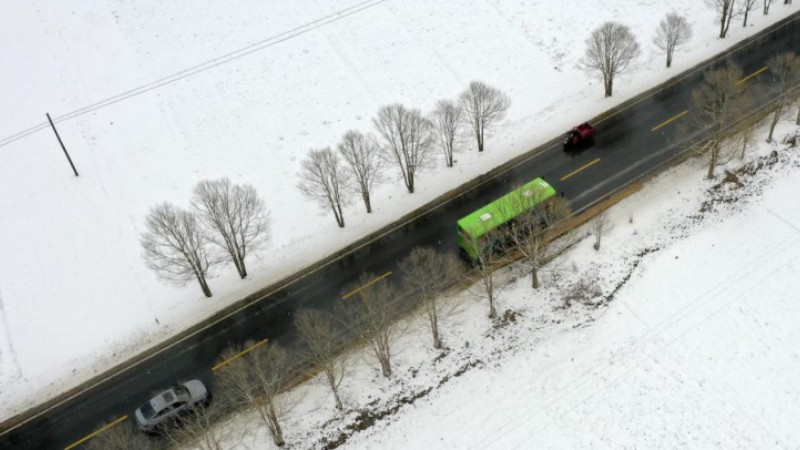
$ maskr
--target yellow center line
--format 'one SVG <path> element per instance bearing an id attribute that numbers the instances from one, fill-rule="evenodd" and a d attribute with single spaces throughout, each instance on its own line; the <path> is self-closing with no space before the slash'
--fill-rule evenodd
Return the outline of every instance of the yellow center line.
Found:
<path id="1" fill-rule="evenodd" d="M 765 66 L 753 73 L 737 81 L 737 84 L 743 83 L 753 78 L 766 71 L 768 68 Z"/>
<path id="2" fill-rule="evenodd" d="M 268 342 L 269 338 L 267 338 L 262 340 L 242 351 L 233 356 L 228 358 L 223 361 L 212 367 L 211 371 L 215 371 L 225 366 L 235 360 L 239 358 L 261 346 Z"/>
<path id="3" fill-rule="evenodd" d="M 362 286 L 342 296 L 342 301 L 356 294 L 360 291 L 391 275 L 392 274 L 391 270 L 385 273 L 374 279 Z"/>
<path id="4" fill-rule="evenodd" d="M 663 122 L 657 125 L 651 129 L 651 131 L 655 131 L 659 129 L 680 118 L 688 113 L 688 110 L 686 110 L 682 112 Z"/>
<path id="5" fill-rule="evenodd" d="M 128 416 L 125 415 L 121 417 L 90 434 L 80 440 L 73 443 L 64 448 L 64 450 L 70 450 L 82 444 L 92 438 L 98 435 L 112 427 L 126 420 Z"/>
<path id="6" fill-rule="evenodd" d="M 580 172 L 597 163 L 600 162 L 600 158 L 596 158 L 596 159 L 573 171 L 566 175 L 561 178 L 560 177 L 560 181 L 563 181 L 575 175 Z"/>

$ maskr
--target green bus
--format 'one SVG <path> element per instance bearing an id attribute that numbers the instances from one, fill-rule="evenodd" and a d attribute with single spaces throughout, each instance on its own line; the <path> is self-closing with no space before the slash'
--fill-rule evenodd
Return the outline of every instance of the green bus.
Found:
<path id="1" fill-rule="evenodd" d="M 483 238 L 492 231 L 514 219 L 534 207 L 556 196 L 556 190 L 542 178 L 537 178 L 510 192 L 457 221 L 458 227 L 457 239 L 462 250 L 473 262 L 478 260 L 479 245 L 493 245 L 494 243 L 481 242 Z"/>

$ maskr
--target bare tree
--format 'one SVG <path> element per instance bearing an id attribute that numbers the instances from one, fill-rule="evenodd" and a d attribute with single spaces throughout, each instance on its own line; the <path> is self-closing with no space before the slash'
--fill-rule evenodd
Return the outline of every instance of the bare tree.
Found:
<path id="1" fill-rule="evenodd" d="M 136 430 L 128 423 L 123 423 L 106 430 L 91 439 L 87 444 L 88 450 L 156 450 L 156 444 L 138 430 Z"/>
<path id="2" fill-rule="evenodd" d="M 375 184 L 381 181 L 382 162 L 380 156 L 380 148 L 373 135 L 365 135 L 352 129 L 346 133 L 337 148 L 349 166 L 351 178 L 356 182 L 368 213 L 372 213 L 370 194 Z"/>
<path id="3" fill-rule="evenodd" d="M 336 340 L 337 335 L 334 328 L 332 319 L 321 311 L 309 309 L 299 309 L 294 316 L 294 322 L 302 340 L 306 344 L 309 360 L 315 368 L 319 368 L 325 376 L 334 398 L 336 409 L 342 410 L 343 406 L 339 394 L 339 387 L 344 378 L 348 360 L 346 353 L 340 352 Z"/>
<path id="4" fill-rule="evenodd" d="M 513 258 L 519 257 L 519 263 L 527 269 L 531 277 L 531 285 L 533 289 L 539 289 L 539 270 L 555 255 L 563 249 L 555 245 L 559 223 L 570 215 L 569 205 L 564 199 L 557 197 L 545 202 L 540 202 L 541 196 L 529 191 L 523 191 L 511 201 L 519 205 L 519 210 L 526 211 L 516 217 L 507 229 L 508 235 L 507 241 L 511 244 L 507 248 Z"/>
<path id="5" fill-rule="evenodd" d="M 612 96 L 614 79 L 618 75 L 631 70 L 640 53 L 640 47 L 631 31 L 627 26 L 614 22 L 607 22 L 592 32 L 591 36 L 587 41 L 587 47 L 583 63 L 584 70 L 588 72 L 598 72 L 603 80 L 606 98 Z"/>
<path id="6" fill-rule="evenodd" d="M 742 5 L 741 9 L 743 14 L 743 27 L 746 27 L 750 11 L 755 11 L 759 6 L 759 0 L 742 0 Z"/>
<path id="7" fill-rule="evenodd" d="M 340 228 L 345 226 L 342 208 L 350 202 L 350 176 L 336 153 L 329 148 L 317 150 L 312 150 L 302 163 L 301 180 L 298 184 L 300 191 L 309 198 L 317 202 L 322 209 L 330 207 Z"/>
<path id="8" fill-rule="evenodd" d="M 442 349 L 442 340 L 440 334 L 440 321 L 455 312 L 455 304 L 441 297 L 446 288 L 457 281 L 461 274 L 461 264 L 456 257 L 450 254 L 442 254 L 430 247 L 415 247 L 407 257 L 400 261 L 399 268 L 405 288 L 415 297 L 421 306 L 421 310 L 431 331 L 434 349 Z"/>
<path id="9" fill-rule="evenodd" d="M 751 143 L 754 126 L 751 124 L 747 124 L 737 135 L 737 140 L 741 145 L 741 151 L 739 154 L 739 159 L 742 160 L 745 158 L 746 151 Z"/>
<path id="10" fill-rule="evenodd" d="M 741 14 L 742 11 L 741 6 L 737 5 L 737 0 L 709 0 L 705 0 L 706 4 L 707 4 L 716 10 L 720 18 L 720 29 L 719 38 L 725 38 L 730 26 L 731 20 Z M 746 0 L 738 0 L 739 1 L 748 1 Z"/>
<path id="11" fill-rule="evenodd" d="M 240 277 L 244 279 L 247 275 L 245 260 L 248 252 L 256 250 L 270 239 L 269 215 L 253 186 L 248 184 L 240 185 L 234 184 L 226 177 L 218 180 L 200 182 L 194 187 L 192 204 L 207 230 L 206 235 L 210 241 L 227 252 L 234 264 Z"/>
<path id="12" fill-rule="evenodd" d="M 763 13 L 764 15 L 768 15 L 771 4 L 773 0 L 763 0 Z"/>
<path id="13" fill-rule="evenodd" d="M 777 124 L 787 108 L 789 108 L 794 100 L 800 81 L 800 58 L 793 52 L 784 52 L 771 57 L 766 64 L 772 77 L 771 92 L 774 96 L 774 112 L 769 131 L 767 142 L 772 142 L 774 130 Z"/>
<path id="14" fill-rule="evenodd" d="M 470 273 L 477 287 L 477 291 L 470 289 L 470 292 L 477 293 L 478 296 L 487 300 L 489 307 L 488 317 L 492 319 L 496 317 L 496 302 L 499 292 L 499 287 L 496 282 L 495 275 L 495 270 L 502 266 L 506 259 L 503 253 L 503 241 L 505 237 L 501 230 L 495 229 L 488 232 L 481 237 L 476 247 L 477 253 L 477 260 L 474 268 Z"/>
<path id="15" fill-rule="evenodd" d="M 393 104 L 381 108 L 373 122 L 379 134 L 384 140 L 383 152 L 386 159 L 397 164 L 409 193 L 414 193 L 416 173 L 430 164 L 432 144 L 431 125 L 430 121 L 423 117 L 417 108 L 409 110 L 400 104 Z"/>
<path id="16" fill-rule="evenodd" d="M 202 232 L 199 222 L 193 213 L 181 209 L 169 203 L 165 202 L 151 209 L 146 219 L 146 231 L 141 237 L 140 243 L 144 250 L 144 256 L 148 267 L 157 273 L 160 278 L 183 286 L 193 279 L 197 280 L 206 298 L 212 296 L 207 280 L 210 269 L 220 262 L 210 256 L 208 249 L 209 241 Z"/>
<path id="17" fill-rule="evenodd" d="M 594 250 L 598 251 L 600 250 L 602 237 L 609 231 L 612 229 L 613 225 L 610 221 L 605 211 L 603 211 L 592 218 L 590 225 L 592 232 L 595 237 L 595 241 L 593 245 Z"/>
<path id="18" fill-rule="evenodd" d="M 388 281 L 382 280 L 374 283 L 374 277 L 368 274 L 363 274 L 357 283 L 347 291 L 356 292 L 344 300 L 344 318 L 347 327 L 353 330 L 357 338 L 369 348 L 371 356 L 379 363 L 384 377 L 390 377 L 392 372 L 391 360 L 393 353 L 393 346 L 398 338 L 404 334 L 405 326 L 397 320 L 399 316 L 400 304 Z"/>
<path id="19" fill-rule="evenodd" d="M 498 89 L 479 81 L 472 81 L 469 85 L 459 96 L 459 100 L 475 135 L 479 152 L 484 151 L 485 136 L 499 122 L 504 119 L 510 106 L 510 100 L 508 96 Z"/>
<path id="20" fill-rule="evenodd" d="M 735 121 L 746 103 L 746 98 L 742 94 L 744 85 L 738 82 L 742 77 L 742 72 L 740 68 L 732 64 L 721 68 L 706 71 L 703 75 L 703 83 L 692 92 L 693 107 L 691 114 L 692 120 L 695 124 L 704 134 L 704 138 L 698 146 L 694 149 L 697 154 L 709 154 L 709 162 L 707 178 L 713 179 L 716 166 L 725 161 L 721 161 L 724 142 L 728 138 L 729 128 Z"/>
<path id="21" fill-rule="evenodd" d="M 289 366 L 287 356 L 284 350 L 275 343 L 258 347 L 243 356 L 233 360 L 216 373 L 221 385 L 220 389 L 226 398 L 234 404 L 255 408 L 258 413 L 263 425 L 267 428 L 276 446 L 282 447 L 285 443 L 283 432 L 280 422 L 281 417 L 286 411 L 285 406 L 278 401 L 278 395 L 287 387 Z M 221 359 L 226 360 L 241 352 L 240 350 L 231 348 L 222 354 Z M 244 346 L 248 348 L 254 344 L 248 341 Z"/>
<path id="22" fill-rule="evenodd" d="M 656 36 L 653 41 L 655 45 L 666 53 L 666 68 L 671 67 L 674 52 L 676 48 L 688 42 L 692 36 L 692 30 L 686 19 L 682 16 L 675 13 L 668 13 L 665 19 L 661 20 L 656 32 Z"/>
<path id="23" fill-rule="evenodd" d="M 224 418 L 224 411 L 216 404 L 196 405 L 189 413 L 179 416 L 164 428 L 164 436 L 177 448 L 195 448 L 201 450 L 227 450 L 231 448 L 235 448 L 238 443 L 233 441 L 241 442 L 244 433 L 238 436 L 233 435 L 233 427 L 220 426 L 219 422 Z"/>
<path id="24" fill-rule="evenodd" d="M 432 113 L 431 121 L 436 132 L 436 137 L 444 155 L 447 167 L 453 167 L 453 155 L 455 151 L 455 142 L 464 113 L 463 109 L 459 103 L 449 100 L 441 100 L 436 103 L 436 108 Z"/>

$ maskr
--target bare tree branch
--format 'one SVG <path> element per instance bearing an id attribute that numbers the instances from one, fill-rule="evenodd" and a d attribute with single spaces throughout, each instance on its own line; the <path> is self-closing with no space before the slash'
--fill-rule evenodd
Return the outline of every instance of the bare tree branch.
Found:
<path id="1" fill-rule="evenodd" d="M 142 432 L 136 430 L 128 423 L 122 423 L 107 430 L 93 438 L 86 444 L 89 450 L 157 450 L 156 444 L 145 436 Z"/>
<path id="2" fill-rule="evenodd" d="M 280 447 L 285 444 L 280 419 L 287 409 L 285 405 L 278 401 L 278 395 L 288 386 L 289 363 L 285 351 L 275 343 L 259 347 L 243 356 L 234 360 L 217 372 L 222 391 L 228 400 L 239 405 L 255 408 L 263 424 L 269 432 L 275 445 Z M 226 360 L 239 353 L 239 349 L 230 349 L 221 355 L 221 359 Z M 248 342 L 244 347 L 250 347 L 254 343 Z"/>
<path id="3" fill-rule="evenodd" d="M 562 250 L 558 245 L 556 240 L 559 223 L 570 215 L 570 206 L 564 199 L 557 197 L 545 202 L 541 203 L 534 197 L 526 196 L 524 192 L 511 201 L 522 208 L 517 209 L 526 211 L 516 217 L 505 230 L 506 235 L 504 239 L 507 243 L 506 250 L 512 258 L 520 257 L 518 262 L 530 273 L 532 289 L 539 289 L 539 270 L 555 255 Z"/>
<path id="4" fill-rule="evenodd" d="M 459 100 L 475 135 L 479 152 L 484 151 L 485 136 L 495 126 L 504 119 L 510 106 L 510 100 L 508 96 L 498 89 L 479 81 L 472 81 L 469 85 L 459 96 Z"/>
<path id="5" fill-rule="evenodd" d="M 337 154 L 329 148 L 318 150 L 312 150 L 303 162 L 298 187 L 302 193 L 312 200 L 316 201 L 321 208 L 330 208 L 333 212 L 339 227 L 345 227 L 342 208 L 350 202 L 350 177 L 349 173 L 342 164 Z"/>
<path id="6" fill-rule="evenodd" d="M 785 52 L 776 55 L 770 58 L 767 63 L 768 68 L 772 78 L 772 82 L 770 87 L 771 93 L 775 97 L 774 104 L 774 112 L 769 131 L 767 142 L 772 142 L 773 138 L 774 130 L 782 115 L 795 99 L 800 91 L 800 58 L 793 52 Z"/>
<path id="7" fill-rule="evenodd" d="M 759 6 L 759 0 L 742 0 L 742 7 L 741 7 L 743 15 L 743 27 L 746 27 L 750 11 L 755 11 Z"/>
<path id="8" fill-rule="evenodd" d="M 354 286 L 350 286 L 346 291 L 356 293 L 344 300 L 344 315 L 345 325 L 355 331 L 356 337 L 368 347 L 371 355 L 380 365 L 383 376 L 390 377 L 392 372 L 391 360 L 393 353 L 393 347 L 399 337 L 405 333 L 406 329 L 402 323 L 398 322 L 400 305 L 398 299 L 388 281 L 383 280 L 376 283 L 372 275 L 364 274 Z"/>
<path id="9" fill-rule="evenodd" d="M 188 413 L 178 417 L 164 429 L 164 434 L 171 443 L 177 448 L 195 448 L 201 450 L 227 450 L 235 447 L 243 440 L 244 432 L 237 436 L 233 436 L 232 430 L 220 425 L 220 421 L 224 418 L 222 409 L 214 405 L 197 405 Z"/>
<path id="10" fill-rule="evenodd" d="M 763 15 L 768 15 L 771 4 L 773 0 L 764 0 L 763 3 Z"/>
<path id="11" fill-rule="evenodd" d="M 336 340 L 337 335 L 334 328 L 332 320 L 325 314 L 320 311 L 309 309 L 299 309 L 294 316 L 294 322 L 302 340 L 306 345 L 310 362 L 321 370 L 324 375 L 334 397 L 336 409 L 342 410 L 343 406 L 339 394 L 339 387 L 344 378 L 348 362 L 347 353 L 340 352 Z"/>
<path id="12" fill-rule="evenodd" d="M 208 237 L 210 241 L 227 252 L 234 264 L 240 277 L 244 279 L 247 275 L 245 259 L 249 251 L 253 251 L 266 244 L 270 238 L 269 215 L 254 188 L 248 184 L 240 185 L 234 184 L 227 177 L 217 180 L 201 182 L 194 188 L 192 204 L 206 228 Z"/>
<path id="13" fill-rule="evenodd" d="M 595 237 L 595 241 L 593 245 L 594 250 L 598 251 L 600 250 L 602 237 L 613 228 L 613 225 L 609 219 L 605 211 L 603 211 L 591 219 L 590 226 Z"/>
<path id="14" fill-rule="evenodd" d="M 731 20 L 741 14 L 741 7 L 737 4 L 737 0 L 705 0 L 705 3 L 716 10 L 720 18 L 720 29 L 719 38 L 725 38 L 729 29 Z"/>
<path id="15" fill-rule="evenodd" d="M 410 194 L 414 192 L 415 174 L 431 164 L 432 138 L 431 132 L 432 126 L 429 120 L 425 119 L 417 109 L 407 110 L 403 105 L 393 104 L 380 108 L 377 117 L 373 119 L 373 123 L 378 133 L 384 140 L 383 152 L 386 159 L 397 165 L 401 172 L 405 184 Z"/>
<path id="16" fill-rule="evenodd" d="M 690 26 L 685 18 L 675 13 L 669 13 L 660 23 L 653 42 L 660 49 L 666 52 L 666 67 L 671 67 L 674 52 L 676 48 L 688 42 L 692 36 L 692 31 Z"/>
<path id="17" fill-rule="evenodd" d="M 499 292 L 499 287 L 496 282 L 495 276 L 495 270 L 501 267 L 507 262 L 507 257 L 504 256 L 503 246 L 505 238 L 502 229 L 494 229 L 484 234 L 481 234 L 476 247 L 477 251 L 477 262 L 469 275 L 475 283 L 477 289 L 470 288 L 469 292 L 478 297 L 487 299 L 489 310 L 488 317 L 493 320 L 496 316 L 496 303 Z"/>
<path id="18" fill-rule="evenodd" d="M 593 31 L 591 36 L 587 41 L 587 47 L 583 61 L 584 71 L 599 73 L 604 83 L 605 97 L 610 97 L 613 93 L 613 85 L 616 75 L 624 73 L 632 69 L 633 65 L 640 53 L 639 45 L 628 27 L 615 22 L 606 22 L 599 28 Z"/>
<path id="19" fill-rule="evenodd" d="M 742 72 L 740 68 L 734 65 L 729 65 L 722 68 L 706 71 L 703 76 L 703 81 L 699 87 L 692 91 L 693 108 L 690 117 L 697 128 L 701 129 L 705 137 L 695 149 L 696 153 L 701 154 L 705 153 L 709 155 L 709 162 L 707 178 L 713 179 L 716 166 L 721 163 L 720 159 L 724 148 L 724 144 L 730 133 L 729 129 L 743 111 L 748 99 L 742 94 L 744 86 L 739 81 L 742 77 Z"/>
<path id="20" fill-rule="evenodd" d="M 400 261 L 399 270 L 402 276 L 404 286 L 417 300 L 431 332 L 433 341 L 433 348 L 438 349 L 442 348 L 442 341 L 440 333 L 440 324 L 441 320 L 455 313 L 455 303 L 441 297 L 447 287 L 456 282 L 462 275 L 462 265 L 454 255 L 437 253 L 432 247 L 415 247 L 407 257 Z"/>
<path id="21" fill-rule="evenodd" d="M 436 103 L 436 108 L 432 113 L 431 121 L 436 132 L 437 141 L 442 149 L 447 167 L 453 167 L 453 157 L 455 150 L 455 142 L 464 114 L 463 109 L 459 103 L 449 100 L 441 100 Z"/>
<path id="22" fill-rule="evenodd" d="M 337 148 L 347 163 L 350 170 L 350 177 L 355 180 L 368 213 L 372 213 L 370 194 L 375 184 L 381 182 L 382 166 L 382 161 L 380 157 L 380 149 L 378 143 L 372 135 L 365 135 L 357 131 L 351 130 L 346 133 Z"/>
<path id="23" fill-rule="evenodd" d="M 144 250 L 144 257 L 149 268 L 157 273 L 160 278 L 183 286 L 193 279 L 197 280 L 206 298 L 212 296 L 206 280 L 210 269 L 220 261 L 209 257 L 208 246 L 209 242 L 201 231 L 199 223 L 195 215 L 166 202 L 151 209 L 146 219 L 146 226 L 147 230 L 141 237 L 140 243 Z"/>

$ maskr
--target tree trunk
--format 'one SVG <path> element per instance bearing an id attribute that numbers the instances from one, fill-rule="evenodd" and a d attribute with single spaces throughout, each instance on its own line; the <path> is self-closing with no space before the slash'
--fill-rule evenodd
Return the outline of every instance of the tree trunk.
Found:
<path id="1" fill-rule="evenodd" d="M 365 203 L 367 213 L 371 213 L 372 212 L 370 199 L 369 192 L 365 191 L 362 191 L 362 197 Z"/>
<path id="2" fill-rule="evenodd" d="M 743 27 L 746 27 L 749 13 L 749 8 L 748 10 L 747 5 L 745 5 L 745 9 L 743 21 Z"/>
<path id="3" fill-rule="evenodd" d="M 345 223 L 343 217 L 342 209 L 340 204 L 337 204 L 334 210 L 334 211 L 338 226 L 342 229 L 345 225 Z"/>
<path id="4" fill-rule="evenodd" d="M 531 272 L 530 271 L 531 276 L 532 288 L 534 289 L 538 289 L 539 285 L 538 275 L 538 271 L 536 265 L 532 263 Z"/>
<path id="5" fill-rule="evenodd" d="M 240 261 L 236 252 L 232 245 L 229 243 L 227 248 L 228 250 L 229 255 L 231 258 L 237 271 L 241 278 L 245 278 L 241 276 L 242 272 L 241 268 Z"/>
<path id="6" fill-rule="evenodd" d="M 238 273 L 239 274 L 241 279 L 245 279 L 247 276 L 247 272 L 246 267 L 244 262 L 244 258 L 237 254 L 236 254 L 233 259 Z"/>
<path id="7" fill-rule="evenodd" d="M 205 296 L 205 297 L 209 298 L 213 296 L 210 289 L 204 276 L 205 275 L 199 274 L 201 273 L 196 273 L 196 277 L 198 281 Z"/>
<path id="8" fill-rule="evenodd" d="M 770 143 L 773 141 L 773 134 L 779 119 L 780 114 L 782 109 L 779 105 L 775 110 L 773 118 L 771 122 L 769 131 L 767 139 L 767 142 Z"/>
<path id="9" fill-rule="evenodd" d="M 438 327 L 438 317 L 434 309 L 433 311 L 429 312 L 431 329 L 433 341 L 433 345 L 434 349 L 439 349 L 443 346 L 440 337 Z"/>
<path id="10" fill-rule="evenodd" d="M 495 318 L 496 316 L 496 311 L 494 303 L 494 299 L 492 294 L 490 294 L 488 298 L 489 302 L 489 313 L 488 317 L 491 318 Z"/>
<path id="11" fill-rule="evenodd" d="M 338 394 L 338 388 L 336 384 L 335 374 L 333 372 L 331 367 L 326 365 L 325 373 L 330 387 L 335 399 L 336 409 L 342 411 L 343 407 L 342 403 Z"/>
<path id="12" fill-rule="evenodd" d="M 414 173 L 413 171 L 409 171 L 407 179 L 407 188 L 409 192 L 410 193 L 414 193 Z"/>
<path id="13" fill-rule="evenodd" d="M 482 134 L 480 131 L 476 131 L 476 138 L 478 146 L 478 151 L 481 152 L 483 151 L 483 141 Z"/>
<path id="14" fill-rule="evenodd" d="M 710 160 L 707 175 L 707 179 L 714 179 L 714 172 L 718 157 L 719 150 L 716 143 L 715 146 L 711 149 L 710 154 Z"/>
<path id="15" fill-rule="evenodd" d="M 285 444 L 285 440 L 283 436 L 281 427 L 278 421 L 277 415 L 272 399 L 270 399 L 268 403 L 268 410 L 267 412 L 269 420 L 270 425 L 269 429 L 273 439 L 274 444 L 279 447 L 283 447 Z"/>
<path id="16" fill-rule="evenodd" d="M 733 5 L 729 5 L 726 3 L 723 7 L 721 17 L 721 26 L 720 31 L 719 38 L 725 38 L 727 30 L 728 16 L 728 9 Z"/>
<path id="17" fill-rule="evenodd" d="M 381 366 L 382 374 L 385 377 L 391 377 L 391 364 L 389 355 L 385 354 L 384 352 L 380 352 L 380 354 L 378 358 Z"/>
<path id="18" fill-rule="evenodd" d="M 796 125 L 800 125 L 800 103 L 799 101 L 798 107 L 798 111 L 796 121 Z"/>
<path id="19" fill-rule="evenodd" d="M 403 178 L 404 183 L 409 191 L 412 191 L 413 187 L 409 187 L 409 186 L 413 186 L 413 182 L 409 182 L 409 174 L 410 174 L 412 170 L 407 167 L 403 168 L 401 163 L 401 171 Z"/>
<path id="20" fill-rule="evenodd" d="M 611 97 L 613 93 L 613 76 L 609 75 L 606 80 L 605 83 L 605 97 Z"/>
<path id="21" fill-rule="evenodd" d="M 666 67 L 669 68 L 671 67 L 672 60 L 673 54 L 672 55 L 673 51 L 672 50 L 668 50 L 667 54 Z"/>

